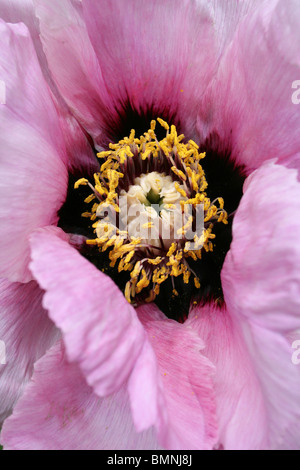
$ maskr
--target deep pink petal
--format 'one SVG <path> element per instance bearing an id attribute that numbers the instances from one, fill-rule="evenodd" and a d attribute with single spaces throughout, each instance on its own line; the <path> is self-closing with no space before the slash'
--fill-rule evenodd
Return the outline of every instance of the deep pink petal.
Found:
<path id="1" fill-rule="evenodd" d="M 222 270 L 222 280 L 226 303 L 231 314 L 242 327 L 247 347 L 251 354 L 256 374 L 260 382 L 265 399 L 269 430 L 268 435 L 270 448 L 293 448 L 300 439 L 299 428 L 295 422 L 299 422 L 300 412 L 299 394 L 300 386 L 300 369 L 292 362 L 293 352 L 287 335 L 300 329 L 300 276 L 299 272 L 300 254 L 300 210 L 299 205 L 300 185 L 297 179 L 297 171 L 270 162 L 246 179 L 245 192 L 234 220 L 233 229 L 233 241 Z"/>
<path id="2" fill-rule="evenodd" d="M 132 422 L 127 393 L 123 387 L 118 393 L 102 399 L 93 394 L 92 390 L 86 383 L 77 365 L 68 363 L 63 348 L 59 342 L 51 351 L 36 364 L 35 371 L 33 378 L 15 409 L 13 414 L 4 424 L 0 440 L 6 450 L 131 450 L 154 450 L 159 447 L 152 430 L 141 433 L 136 432 Z"/>
<path id="3" fill-rule="evenodd" d="M 35 14 L 33 0 L 2 0 L 0 4 L 0 18 L 9 23 L 16 23 L 23 22 L 28 28 L 35 48 L 42 72 L 53 94 L 53 98 L 56 102 L 56 106 L 67 149 L 67 164 L 69 168 L 79 170 L 85 169 L 85 175 L 90 169 L 90 172 L 96 171 L 97 167 L 92 149 L 85 136 L 81 128 L 67 106 L 62 97 L 59 93 L 51 75 L 43 48 L 40 36 L 40 32 L 39 21 Z"/>
<path id="4" fill-rule="evenodd" d="M 194 128 L 200 98 L 214 74 L 217 60 L 217 42 L 213 14 L 209 5 L 204 1 L 191 2 L 187 0 L 155 0 L 151 2 L 143 2 L 132 0 L 112 2 L 105 0 L 100 3 L 92 0 L 83 0 L 83 11 L 89 35 L 101 67 L 103 78 L 115 107 L 120 109 L 120 102 L 125 103 L 129 100 L 131 106 L 139 112 L 151 107 L 157 112 L 162 113 L 165 109 L 170 117 L 175 113 L 182 124 L 183 130 L 190 135 Z"/>
<path id="5" fill-rule="evenodd" d="M 31 236 L 32 260 L 30 267 L 35 277 L 46 292 L 44 298 L 43 305 L 48 309 L 50 317 L 63 333 L 69 359 L 73 362 L 78 362 L 88 382 L 99 396 L 103 396 L 117 391 L 128 378 L 140 353 L 146 338 L 143 328 L 136 316 L 134 308 L 126 301 L 122 293 L 110 278 L 97 269 L 66 242 L 66 235 L 59 229 L 40 229 Z"/>
<path id="6" fill-rule="evenodd" d="M 48 318 L 47 312 L 42 308 L 42 299 L 43 293 L 35 282 L 31 282 L 25 285 L 17 283 L 10 283 L 4 280 L 0 280 L 0 334 L 1 346 L 4 342 L 4 352 L 0 366 L 0 424 L 4 420 L 11 411 L 15 403 L 22 393 L 24 387 L 32 375 L 34 363 L 38 360 L 57 339 L 58 333 L 52 322 Z"/>
<path id="7" fill-rule="evenodd" d="M 0 276 L 7 277 L 13 281 L 26 281 L 32 279 L 27 267 L 29 258 L 28 236 L 32 230 L 40 226 L 54 224 L 57 220 L 57 211 L 64 201 L 67 185 L 67 171 L 63 163 L 64 155 L 64 143 L 57 115 L 46 84 L 39 67 L 34 49 L 28 32 L 24 25 L 7 25 L 0 20 L 0 44 L 1 49 L 0 66 L 0 78 L 5 88 L 5 104 L 0 104 L 0 143 L 1 153 L 0 164 L 1 168 L 0 177 L 1 198 L 0 221 L 1 254 L 0 259 Z"/>
<path id="8" fill-rule="evenodd" d="M 231 45 L 222 61 L 217 77 L 201 102 L 198 124 L 198 131 L 204 140 L 213 134 L 219 138 L 219 144 L 226 146 L 225 150 L 230 150 L 234 159 L 241 164 L 245 164 L 248 170 L 257 168 L 262 162 L 272 158 L 278 158 L 287 165 L 292 158 L 294 166 L 299 168 L 300 162 L 299 106 L 293 104 L 292 97 L 295 92 L 299 98 L 299 90 L 293 89 L 292 84 L 299 78 L 300 72 L 299 50 L 300 46 L 300 6 L 298 1 L 272 0 L 268 2 L 260 2 L 260 7 L 253 15 L 249 15 L 240 23 Z"/>
<path id="9" fill-rule="evenodd" d="M 217 430 L 214 385 L 214 368 L 211 363 L 202 353 L 204 345 L 201 339 L 191 328 L 168 319 L 153 305 L 148 306 L 146 305 L 138 308 L 138 315 L 148 333 L 148 337 L 157 359 L 158 369 L 158 376 L 156 380 L 149 371 L 151 363 L 146 361 L 148 355 L 140 365 L 139 374 L 131 377 L 129 387 L 131 394 L 132 405 L 136 415 L 143 415 L 143 408 L 134 403 L 134 398 L 139 387 L 143 387 L 150 405 L 155 398 L 159 402 L 159 415 L 157 421 L 158 436 L 163 446 L 168 449 L 211 449 L 217 441 Z"/>

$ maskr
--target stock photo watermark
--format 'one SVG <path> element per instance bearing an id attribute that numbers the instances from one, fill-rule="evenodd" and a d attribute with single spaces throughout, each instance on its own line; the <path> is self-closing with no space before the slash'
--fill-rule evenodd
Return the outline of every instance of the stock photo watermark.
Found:
<path id="1" fill-rule="evenodd" d="M 194 205 L 188 204 L 144 204 L 140 202 L 132 202 L 128 196 L 120 196 L 119 201 L 119 212 L 116 212 L 114 206 L 108 204 L 107 206 L 99 206 L 97 216 L 101 221 L 97 228 L 97 237 L 105 236 L 109 225 L 109 238 L 118 234 L 119 237 L 125 239 L 128 237 L 151 241 L 152 244 L 163 243 L 168 246 L 173 242 L 180 242 L 181 239 L 189 243 L 189 250 L 199 250 L 201 247 L 201 237 L 205 229 L 205 212 L 203 204 Z"/>
<path id="2" fill-rule="evenodd" d="M 292 89 L 293 89 L 297 90 L 293 92 L 292 95 L 291 99 L 293 104 L 298 105 L 300 104 L 300 80 L 295 80 L 292 84 Z"/>
<path id="3" fill-rule="evenodd" d="M 1 341 L 0 339 L 0 365 L 5 365 L 6 363 L 6 347 L 4 341 Z"/>
<path id="4" fill-rule="evenodd" d="M 295 365 L 299 365 L 300 363 L 300 338 L 299 340 L 295 340 L 292 345 L 292 348 L 295 349 L 295 350 L 292 355 L 292 363 Z"/>

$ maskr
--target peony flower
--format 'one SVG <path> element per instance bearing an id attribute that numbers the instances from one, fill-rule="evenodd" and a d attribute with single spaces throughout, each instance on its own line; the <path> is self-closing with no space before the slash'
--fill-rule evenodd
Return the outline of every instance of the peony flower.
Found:
<path id="1" fill-rule="evenodd" d="M 0 110 L 1 167 L 0 340 L 5 344 L 6 360 L 0 366 L 0 419 L 3 424 L 0 440 L 5 449 L 299 449 L 299 369 L 293 360 L 293 342 L 299 329 L 300 285 L 299 158 L 298 109 L 292 100 L 292 85 L 299 75 L 299 7 L 295 1 L 273 0 L 263 2 L 233 1 L 145 1 L 42 0 L 14 1 L 0 4 L 0 76 L 2 95 Z M 118 214 L 120 196 L 124 194 L 148 216 L 172 228 L 169 243 L 128 233 L 104 234 L 111 228 L 101 211 L 110 204 Z M 174 202 L 193 206 L 191 225 L 199 201 L 204 206 L 204 228 L 191 250 L 184 230 L 179 241 L 171 216 Z M 160 206 L 156 214 L 146 208 L 154 201 Z M 129 222 L 137 228 L 135 217 Z"/>

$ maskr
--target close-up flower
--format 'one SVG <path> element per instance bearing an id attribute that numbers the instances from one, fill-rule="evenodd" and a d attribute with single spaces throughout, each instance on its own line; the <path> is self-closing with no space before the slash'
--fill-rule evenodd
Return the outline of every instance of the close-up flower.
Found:
<path id="1" fill-rule="evenodd" d="M 0 443 L 4 450 L 284 450 L 300 448 L 300 132 L 300 109 L 295 98 L 300 77 L 300 3 L 293 0 L 0 0 L 0 238 Z"/>

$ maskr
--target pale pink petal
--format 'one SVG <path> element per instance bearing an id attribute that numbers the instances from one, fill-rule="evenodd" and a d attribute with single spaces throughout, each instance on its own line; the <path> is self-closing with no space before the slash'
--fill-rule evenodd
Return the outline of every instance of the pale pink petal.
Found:
<path id="1" fill-rule="evenodd" d="M 41 287 L 47 291 L 42 304 L 48 309 L 50 317 L 63 333 L 69 359 L 73 362 L 78 362 L 88 382 L 99 396 L 103 396 L 118 390 L 129 377 L 146 338 L 144 330 L 137 318 L 134 308 L 127 302 L 119 289 L 109 277 L 105 275 L 84 258 L 66 241 L 66 237 L 60 229 L 41 229 L 31 236 L 32 260 L 30 267 Z"/>
<path id="2" fill-rule="evenodd" d="M 300 60 L 299 56 L 300 40 L 300 3 L 296 0 L 272 0 L 268 2 L 262 2 L 254 14 L 247 16 L 240 24 L 231 44 L 222 61 L 216 78 L 201 102 L 198 120 L 198 130 L 203 140 L 213 134 L 218 136 L 219 145 L 225 145 L 227 150 L 231 150 L 233 159 L 241 164 L 245 164 L 249 171 L 258 167 L 263 161 L 273 158 L 278 158 L 286 164 L 297 154 L 297 160 L 292 163 L 299 168 L 300 162 L 299 106 L 293 103 L 292 97 L 299 98 L 299 89 L 292 88 L 293 83 L 300 77 Z"/>
<path id="3" fill-rule="evenodd" d="M 242 329 L 237 320 L 227 311 L 208 306 L 204 308 L 196 308 L 190 313 L 186 323 L 196 331 L 205 343 L 205 347 L 202 352 L 216 366 L 215 381 L 215 391 L 216 395 L 219 438 L 216 447 L 229 450 L 266 449 L 268 441 L 268 419 L 265 406 L 265 398 L 262 393 L 261 387 L 244 338 Z"/>
<path id="4" fill-rule="evenodd" d="M 92 390 L 86 383 L 77 365 L 68 363 L 63 348 L 59 342 L 53 349 L 37 363 L 33 377 L 23 396 L 15 408 L 13 414 L 4 424 L 0 439 L 6 450 L 128 450 L 133 449 L 137 450 L 158 449 L 158 445 L 152 430 L 141 433 L 137 433 L 134 428 L 131 417 L 127 393 L 123 387 L 118 393 L 102 399 L 93 394 Z"/>
<path id="5" fill-rule="evenodd" d="M 134 415 L 142 417 L 145 412 L 138 402 L 138 392 L 141 386 L 151 407 L 153 399 L 157 401 L 159 405 L 156 425 L 160 442 L 166 449 L 211 449 L 217 441 L 217 430 L 214 385 L 214 368 L 211 363 L 203 354 L 204 344 L 198 335 L 189 327 L 168 319 L 153 305 L 149 306 L 145 305 L 138 308 L 138 315 L 147 332 L 150 343 L 156 355 L 158 367 L 158 378 L 153 377 L 149 355 L 140 360 L 139 372 L 131 377 L 129 387 Z"/>
<path id="6" fill-rule="evenodd" d="M 280 447 L 293 448 L 300 440 L 299 428 L 300 406 L 299 400 L 300 380 L 300 370 L 292 363 L 293 351 L 287 337 L 289 333 L 300 329 L 300 276 L 299 272 L 300 254 L 300 209 L 299 205 L 300 185 L 297 179 L 297 171 L 269 162 L 250 176 L 246 181 L 244 194 L 233 223 L 233 241 L 222 270 L 222 280 L 226 303 L 231 314 L 243 328 L 245 340 L 252 357 L 254 367 L 264 395 L 268 415 L 269 437 L 269 447 L 274 448 Z"/>
<path id="7" fill-rule="evenodd" d="M 297 171 L 271 162 L 265 165 L 251 175 L 246 181 L 244 188 L 244 195 L 241 201 L 233 222 L 233 240 L 225 261 L 222 273 L 222 280 L 228 305 L 238 312 L 238 316 L 243 316 L 270 330 L 287 333 L 300 327 L 300 275 L 299 271 L 300 255 L 300 208 L 299 204 L 300 196 L 300 185 L 297 179 Z"/>
<path id="8" fill-rule="evenodd" d="M 63 163 L 64 155 L 64 143 L 57 115 L 46 84 L 40 69 L 29 34 L 24 25 L 7 25 L 0 20 L 0 80 L 1 90 L 4 90 L 4 103 L 0 105 L 0 145 L 1 151 L 0 164 L 1 168 L 0 177 L 1 198 L 0 223 L 1 252 L 0 257 L 0 276 L 7 277 L 12 281 L 29 281 L 32 277 L 27 267 L 29 258 L 28 236 L 32 230 L 40 226 L 57 223 L 57 212 L 64 200 L 67 186 L 67 171 Z"/>
<path id="9" fill-rule="evenodd" d="M 44 49 L 52 75 L 59 90 L 75 115 L 93 137 L 96 142 L 101 142 L 105 115 L 114 112 L 111 98 L 106 89 L 99 64 L 92 46 L 90 42 L 82 16 L 82 6 L 80 1 L 74 0 L 55 0 L 48 2 L 41 0 L 34 0 L 36 14 L 40 21 L 41 37 Z"/>
<path id="10" fill-rule="evenodd" d="M 210 4 L 213 11 L 214 21 L 214 25 L 217 36 L 218 54 L 220 56 L 222 55 L 232 40 L 239 24 L 246 15 L 253 14 L 254 10 L 261 4 L 261 0 L 225 0 L 211 0 Z"/>
<path id="11" fill-rule="evenodd" d="M 42 72 L 53 94 L 53 99 L 55 100 L 56 106 L 67 149 L 67 165 L 72 170 L 84 170 L 86 174 L 97 170 L 96 160 L 91 147 L 80 126 L 68 108 L 62 97 L 59 93 L 51 75 L 40 37 L 39 21 L 35 14 L 33 0 L 2 0 L 0 3 L 0 18 L 10 23 L 16 23 L 23 22 L 28 28 L 35 48 Z"/>
<path id="12" fill-rule="evenodd" d="M 59 229 L 41 229 L 31 236 L 32 256 L 33 261 L 30 266 L 41 287 L 46 290 L 44 305 L 49 311 L 50 316 L 63 333 L 69 360 L 78 362 L 87 381 L 98 395 L 103 396 L 116 391 L 129 380 L 128 384 L 133 418 L 137 430 L 141 431 L 153 426 L 157 427 L 160 444 L 169 449 L 196 448 L 209 448 L 216 441 L 214 418 L 213 368 L 206 358 L 201 355 L 202 342 L 192 331 L 168 320 L 160 313 L 160 320 L 155 319 L 155 310 L 140 309 L 140 314 L 148 335 L 149 340 L 133 309 L 110 278 L 99 271 L 66 242 L 66 237 Z M 175 414 L 174 410 L 180 401 L 183 413 Z M 201 383 L 197 382 L 196 374 L 203 375 Z M 181 384 L 179 388 L 174 382 L 180 377 Z M 186 360 L 193 364 L 190 368 L 186 368 Z M 185 360 L 181 363 L 177 358 L 184 355 Z M 165 348 L 173 353 L 167 357 Z"/>
<path id="13" fill-rule="evenodd" d="M 61 97 L 57 102 L 56 106 L 58 115 L 60 120 L 60 125 L 63 135 L 66 148 L 66 163 L 70 173 L 78 175 L 78 178 L 91 175 L 98 171 L 99 171 L 99 161 L 94 153 L 92 140 L 85 132 L 74 116 L 71 113 L 67 106 L 63 101 Z"/>
<path id="14" fill-rule="evenodd" d="M 45 55 L 43 51 L 42 45 L 39 34 L 39 25 L 37 17 L 35 16 L 34 9 L 33 0 L 1 0 L 0 5 L 0 16 L 5 22 L 10 23 L 18 23 L 22 22 L 26 25 L 30 33 L 41 67 L 46 78 L 49 83 L 53 84 Z"/>
<path id="15" fill-rule="evenodd" d="M 35 282 L 31 282 L 25 285 L 18 283 L 10 283 L 4 280 L 0 280 L 0 334 L 1 348 L 2 352 L 0 366 L 0 424 L 10 414 L 15 403 L 22 393 L 24 387 L 32 375 L 34 363 L 39 359 L 56 340 L 58 336 L 58 332 L 53 324 L 48 318 L 47 312 L 42 308 L 42 299 L 43 293 L 39 287 Z"/>

